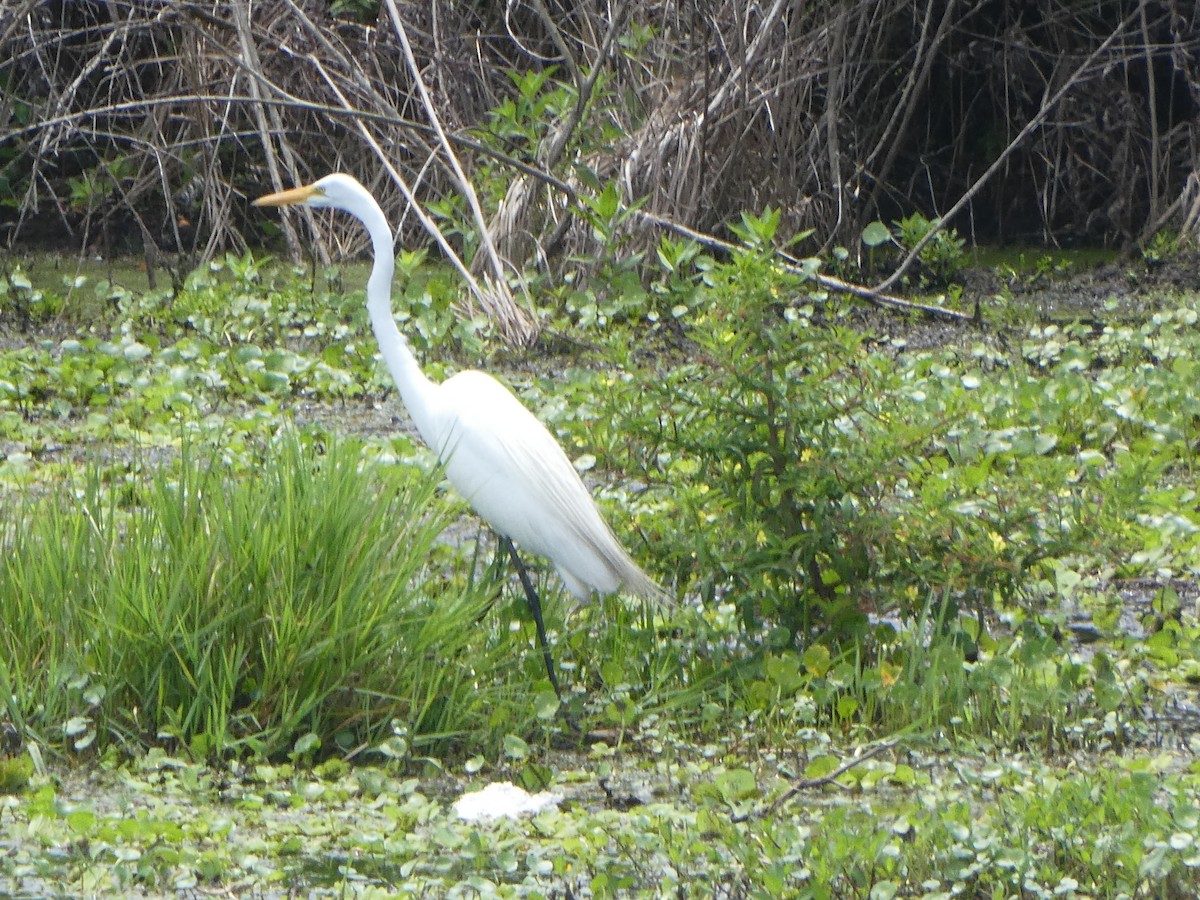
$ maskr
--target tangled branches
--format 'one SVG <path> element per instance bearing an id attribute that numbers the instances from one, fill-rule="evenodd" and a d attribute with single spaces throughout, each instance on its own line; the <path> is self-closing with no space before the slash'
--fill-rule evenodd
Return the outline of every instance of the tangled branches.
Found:
<path id="1" fill-rule="evenodd" d="M 247 214 L 246 195 L 339 169 L 353 172 L 379 195 L 406 243 L 436 243 L 474 286 L 473 295 L 516 341 L 529 338 L 532 322 L 508 291 L 528 265 L 552 267 L 593 239 L 581 209 L 606 184 L 656 218 L 717 235 L 739 211 L 779 205 L 792 229 L 814 228 L 821 243 L 855 245 L 865 223 L 918 211 L 932 219 L 956 208 L 955 227 L 981 240 L 1135 242 L 1168 225 L 1196 227 L 1200 98 L 1200 11 L 1185 0 L 1118 0 L 1103 4 L 1011 4 L 988 0 L 862 0 L 840 4 L 676 0 L 652 5 L 610 0 L 523 0 L 500 4 L 290 0 L 124 0 L 22 1 L 0 9 L 0 234 L 6 241 L 202 257 L 263 242 L 265 225 Z M 312 242 L 329 258 L 312 220 L 284 223 L 291 252 Z M 360 238 L 347 229 L 340 251 L 354 251 Z"/>

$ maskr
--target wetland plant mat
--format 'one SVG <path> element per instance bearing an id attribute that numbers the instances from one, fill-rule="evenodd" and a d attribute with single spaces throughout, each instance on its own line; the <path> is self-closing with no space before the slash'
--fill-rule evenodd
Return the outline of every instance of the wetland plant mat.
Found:
<path id="1" fill-rule="evenodd" d="M 551 574 L 538 573 L 553 608 L 552 636 L 569 690 L 562 707 L 544 682 L 520 602 L 462 523 L 454 541 L 437 539 L 460 512 L 409 435 L 386 428 L 390 398 L 356 296 L 337 281 L 238 255 L 192 272 L 178 294 L 101 289 L 104 303 L 84 317 L 61 295 L 54 330 L 0 346 L 3 516 L 0 892 L 29 895 L 246 893 L 600 896 L 685 892 L 702 883 L 719 896 L 1193 896 L 1200 750 L 1188 715 L 1200 669 L 1195 573 L 1200 569 L 1195 464 L 1200 307 L 1195 292 L 1159 291 L 1117 300 L 1110 322 L 1058 321 L 1003 298 L 987 300 L 991 327 L 922 342 L 914 329 L 887 334 L 752 247 L 722 260 L 663 245 L 674 265 L 649 290 L 567 303 L 553 325 L 581 342 L 559 356 L 496 355 L 496 365 L 570 448 L 639 557 L 679 593 L 679 609 L 658 615 L 614 598 L 566 616 Z M 448 371 L 485 352 L 479 333 L 452 315 L 443 272 L 424 272 L 401 288 L 397 309 L 429 365 Z M 564 795 L 560 808 L 533 819 L 464 825 L 450 811 L 460 792 L 500 780 Z M 280 424 L 299 412 L 306 424 L 293 443 Z"/>

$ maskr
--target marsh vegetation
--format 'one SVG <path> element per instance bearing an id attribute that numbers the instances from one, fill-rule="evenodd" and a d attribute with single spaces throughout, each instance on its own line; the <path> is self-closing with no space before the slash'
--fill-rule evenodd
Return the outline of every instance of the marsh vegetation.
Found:
<path id="1" fill-rule="evenodd" d="M 1197 328 L 1194 10 L 1127 2 L 1038 13 L 1028 4 L 755 4 L 545 5 L 438 4 L 439 20 L 389 2 L 231 3 L 6 4 L 0 17 L 0 222 L 7 245 L 0 279 L 0 895 L 499 896 L 947 897 L 1195 897 L 1200 878 L 1200 671 Z M 565 695 L 549 686 L 519 586 L 495 560 L 494 540 L 443 480 L 378 363 L 364 305 L 357 226 L 341 220 L 256 218 L 243 199 L 342 166 L 373 183 L 401 232 L 395 317 L 433 377 L 476 366 L 502 377 L 560 439 L 631 553 L 676 599 L 668 610 L 613 596 L 576 611 L 548 568 L 537 571 Z M 462 792 L 504 780 L 563 799 L 531 820 L 462 823 L 450 805 Z M 979 251 L 977 237 L 1043 244 Z M 1054 241 L 1097 244 L 1100 254 L 1059 252 Z"/>
<path id="2" fill-rule="evenodd" d="M 1200 676 L 1200 626 L 1196 618 L 1193 364 L 1200 299 L 1147 285 L 1138 302 L 1117 295 L 1149 272 L 1135 267 L 1092 313 L 1110 324 L 1051 324 L 1007 298 L 992 298 L 993 326 L 905 324 L 831 299 L 755 247 L 749 223 L 745 248 L 727 261 L 664 242 L 658 278 L 612 313 L 546 312 L 545 331 L 574 337 L 561 353 L 515 354 L 449 314 L 454 279 L 422 269 L 396 299 L 431 368 L 451 371 L 475 357 L 503 375 L 564 441 L 639 559 L 678 594 L 679 608 L 665 617 L 617 597 L 574 613 L 549 572 L 540 578 L 568 691 L 561 709 L 544 675 L 519 590 L 491 569 L 492 539 L 446 491 L 377 366 L 357 287 L 271 261 L 235 256 L 195 272 L 179 295 L 124 291 L 104 280 L 8 290 L 30 310 L 30 329 L 0 354 L 6 558 L 0 569 L 3 634 L 9 890 L 151 889 L 300 884 L 315 890 L 515 892 L 667 890 L 707 872 L 719 893 L 931 895 L 989 891 L 1186 896 L 1193 883 L 1197 788 L 1194 683 Z M 469 785 L 502 778 L 564 792 L 568 803 L 526 825 L 455 826 L 447 802 Z"/>

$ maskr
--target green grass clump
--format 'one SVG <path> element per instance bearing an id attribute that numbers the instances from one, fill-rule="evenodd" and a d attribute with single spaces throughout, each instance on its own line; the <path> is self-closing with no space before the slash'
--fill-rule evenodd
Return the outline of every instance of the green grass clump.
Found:
<path id="1" fill-rule="evenodd" d="M 181 743 L 198 757 L 245 750 L 271 755 L 291 748 L 299 736 L 308 750 L 323 745 L 346 752 L 400 728 L 416 743 L 483 727 L 503 704 L 495 671 L 506 660 L 475 623 L 491 601 L 483 592 L 451 584 L 428 564 L 447 517 L 435 500 L 436 477 L 380 467 L 363 472 L 361 449 L 350 443 L 312 444 L 291 437 L 277 442 L 246 478 L 233 477 L 218 451 L 185 450 L 179 462 L 138 487 L 109 488 L 95 474 L 82 476 L 79 488 L 5 501 L 0 570 L 0 618 L 4 623 L 0 663 L 1 713 L 41 741 L 82 750 L 116 740 L 123 744 Z"/>

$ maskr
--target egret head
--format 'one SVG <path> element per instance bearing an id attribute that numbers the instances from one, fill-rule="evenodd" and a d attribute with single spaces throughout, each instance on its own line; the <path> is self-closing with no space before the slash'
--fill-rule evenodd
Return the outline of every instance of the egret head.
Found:
<path id="1" fill-rule="evenodd" d="M 368 194 L 357 180 L 347 174 L 335 173 L 324 177 L 311 184 L 260 197 L 253 202 L 253 206 L 279 206 L 300 204 L 315 208 L 334 208 L 355 212 Z"/>

